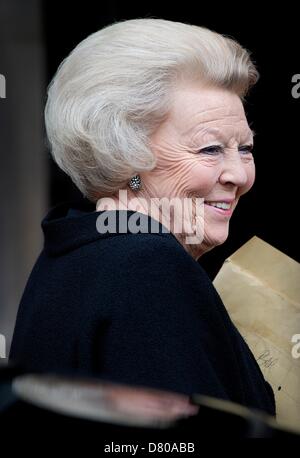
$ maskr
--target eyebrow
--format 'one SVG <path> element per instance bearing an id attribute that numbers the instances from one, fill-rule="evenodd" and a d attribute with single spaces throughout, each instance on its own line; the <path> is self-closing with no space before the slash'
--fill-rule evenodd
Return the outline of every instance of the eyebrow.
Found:
<path id="1" fill-rule="evenodd" d="M 225 140 L 225 138 L 221 131 L 220 132 L 219 128 L 213 127 L 207 129 L 208 132 L 214 134 L 218 137 L 224 140 Z M 251 133 L 253 138 L 253 140 L 256 134 L 256 132 L 252 129 L 250 127 L 247 134 L 249 134 Z"/>

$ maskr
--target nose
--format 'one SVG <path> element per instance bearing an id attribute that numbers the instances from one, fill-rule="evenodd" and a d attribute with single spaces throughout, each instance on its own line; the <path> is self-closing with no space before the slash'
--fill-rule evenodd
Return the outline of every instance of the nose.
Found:
<path id="1" fill-rule="evenodd" d="M 234 186 L 241 187 L 245 186 L 248 180 L 247 170 L 239 151 L 230 154 L 230 157 L 224 158 L 222 170 L 219 177 L 219 182 L 224 185 L 229 184 L 233 184 Z"/>

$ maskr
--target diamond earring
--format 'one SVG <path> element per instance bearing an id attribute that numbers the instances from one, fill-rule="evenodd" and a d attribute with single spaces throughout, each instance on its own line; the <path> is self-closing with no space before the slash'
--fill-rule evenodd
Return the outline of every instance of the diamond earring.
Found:
<path id="1" fill-rule="evenodd" d="M 130 179 L 129 184 L 130 188 L 135 191 L 141 188 L 141 179 L 139 175 L 137 174 Z"/>

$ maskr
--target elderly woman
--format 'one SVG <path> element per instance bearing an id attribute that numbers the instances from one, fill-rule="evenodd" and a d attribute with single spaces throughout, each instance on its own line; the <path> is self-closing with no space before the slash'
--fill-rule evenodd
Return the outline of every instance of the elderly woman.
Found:
<path id="1" fill-rule="evenodd" d="M 198 261 L 202 254 L 227 240 L 230 218 L 239 200 L 254 184 L 255 170 L 252 153 L 253 134 L 246 120 L 243 103 L 247 91 L 257 80 L 258 74 L 248 52 L 233 40 L 202 27 L 157 19 L 138 19 L 116 23 L 93 34 L 80 43 L 60 66 L 50 86 L 46 108 L 46 127 L 54 160 L 71 178 L 86 198 L 79 202 L 64 203 L 52 209 L 42 223 L 45 239 L 44 247 L 31 274 L 20 304 L 10 357 L 29 371 L 48 371 L 97 376 L 103 379 L 135 385 L 153 387 L 186 394 L 198 393 L 229 400 L 275 414 L 274 394 L 263 376 L 250 350 L 231 321 L 218 294 Z"/>

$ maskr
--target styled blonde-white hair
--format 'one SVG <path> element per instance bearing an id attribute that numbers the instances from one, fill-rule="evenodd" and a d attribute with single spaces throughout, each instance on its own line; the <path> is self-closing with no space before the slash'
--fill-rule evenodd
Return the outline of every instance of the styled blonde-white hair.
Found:
<path id="1" fill-rule="evenodd" d="M 243 48 L 234 40 L 203 27 L 159 19 L 135 19 L 115 23 L 89 36 L 78 45 L 60 65 L 49 87 L 45 113 L 46 128 L 52 155 L 58 166 L 68 174 L 86 198 L 94 202 L 101 197 L 110 195 L 125 187 L 132 176 L 140 172 L 152 170 L 155 166 L 155 157 L 149 146 L 149 137 L 166 117 L 171 107 L 172 93 L 178 81 L 200 81 L 235 92 L 243 100 L 249 89 L 258 80 L 258 73 L 247 50 Z"/>

